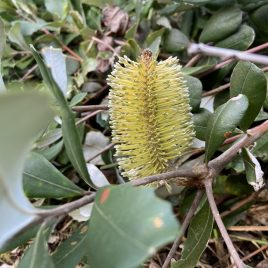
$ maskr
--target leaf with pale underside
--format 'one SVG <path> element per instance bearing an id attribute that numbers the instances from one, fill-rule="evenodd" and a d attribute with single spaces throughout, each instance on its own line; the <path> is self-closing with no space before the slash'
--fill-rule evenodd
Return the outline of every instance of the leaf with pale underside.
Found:
<path id="1" fill-rule="evenodd" d="M 50 69 L 46 66 L 44 62 L 32 45 L 31 47 L 31 51 L 40 69 L 44 81 L 48 86 L 57 101 L 60 108 L 60 112 L 62 121 L 62 131 L 64 143 L 66 150 L 68 156 L 72 164 L 84 181 L 88 184 L 94 188 L 93 184 L 88 173 L 85 160 L 83 155 L 82 148 L 77 129 L 76 128 L 74 114 L 70 109 L 66 100 L 60 88 L 53 78 Z"/>
<path id="2" fill-rule="evenodd" d="M 246 173 L 246 177 L 248 182 L 254 189 L 256 191 L 260 190 L 264 185 L 264 173 L 261 168 L 260 164 L 255 156 L 250 152 L 248 148 L 243 148 L 242 151 L 242 155 L 245 167 Z"/>
<path id="3" fill-rule="evenodd" d="M 1 109 L 0 116 L 0 126 L 1 124 L 0 138 L 0 212 L 2 216 L 0 223 L 0 247 L 12 236 L 35 218 L 35 209 L 27 199 L 24 194 L 22 184 L 22 179 L 23 167 L 29 151 L 34 140 L 41 130 L 47 126 L 53 115 L 49 107 L 48 102 L 44 95 L 31 92 L 25 92 L 23 93 L 5 93 L 0 96 L 0 105 Z"/>

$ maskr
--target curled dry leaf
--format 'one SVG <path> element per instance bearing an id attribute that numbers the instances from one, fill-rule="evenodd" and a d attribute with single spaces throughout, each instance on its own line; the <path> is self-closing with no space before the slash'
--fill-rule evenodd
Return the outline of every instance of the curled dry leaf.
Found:
<path id="1" fill-rule="evenodd" d="M 128 14 L 118 7 L 116 6 L 108 6 L 103 9 L 103 23 L 107 28 L 111 30 L 111 32 L 123 35 L 126 31 L 128 26 L 129 19 Z"/>

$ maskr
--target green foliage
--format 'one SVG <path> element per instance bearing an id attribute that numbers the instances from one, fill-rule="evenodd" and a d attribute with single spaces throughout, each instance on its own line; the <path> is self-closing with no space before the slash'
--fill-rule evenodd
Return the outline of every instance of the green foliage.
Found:
<path id="1" fill-rule="evenodd" d="M 248 98 L 244 95 L 241 94 L 231 99 L 223 105 L 219 106 L 210 118 L 208 122 L 206 137 L 206 149 L 205 162 L 208 162 L 225 139 L 225 135 L 234 130 L 236 126 L 240 123 L 246 112 L 248 107 Z"/>
<path id="2" fill-rule="evenodd" d="M 172 214 L 170 205 L 156 197 L 153 189 L 138 189 L 127 186 L 121 186 L 119 187 L 111 186 L 105 188 L 98 192 L 95 203 L 93 208 L 92 217 L 89 224 L 89 230 L 87 241 L 87 254 L 89 263 L 94 267 L 99 267 L 108 268 L 111 264 L 111 259 L 113 259 L 113 265 L 118 268 L 129 267 L 136 267 L 149 256 L 155 253 L 158 247 L 171 241 L 179 234 L 178 224 Z M 95 247 L 104 249 L 101 251 L 95 251 Z M 108 248 L 107 245 L 114 245 Z"/>
<path id="3" fill-rule="evenodd" d="M 196 265 L 201 255 L 205 249 L 208 241 L 211 235 L 213 225 L 214 221 L 208 202 L 206 202 L 200 210 L 192 220 L 188 230 L 187 239 L 182 252 L 181 260 L 172 264 L 172 268 L 194 268 Z"/>
<path id="4" fill-rule="evenodd" d="M 259 113 L 262 106 L 264 102 L 266 96 L 267 86 L 267 82 L 263 71 L 254 64 L 249 62 L 239 62 L 234 69 L 231 76 L 230 95 L 232 97 L 236 96 L 239 94 L 243 94 L 247 96 L 249 102 L 249 106 L 247 111 L 243 119 L 240 123 L 241 129 L 245 130 L 249 127 Z"/>
<path id="5" fill-rule="evenodd" d="M 210 161 L 239 141 L 239 137 L 268 118 L 267 68 L 251 62 L 233 60 L 224 65 L 224 58 L 201 55 L 188 55 L 187 48 L 191 42 L 208 43 L 216 47 L 243 51 L 257 47 L 258 53 L 266 55 L 268 51 L 258 47 L 267 41 L 268 0 L 201 0 L 151 1 L 43 0 L 1 0 L 0 5 L 0 149 L 0 263 L 5 262 L 6 255 L 10 266 L 17 262 L 19 267 L 45 267 L 74 268 L 79 264 L 83 267 L 106 268 L 134 267 L 162 265 L 156 255 L 163 261 L 170 247 L 162 247 L 172 241 L 181 233 L 175 215 L 181 220 L 186 212 L 185 204 L 191 199 L 192 187 L 203 182 L 195 180 L 186 183 L 180 178 L 165 182 L 159 192 L 164 200 L 156 196 L 153 187 L 159 187 L 157 183 L 144 188 L 135 188 L 119 184 L 125 182 L 126 178 L 121 178 L 110 137 L 109 111 L 88 111 L 88 105 L 108 105 L 106 77 L 112 72 L 118 56 L 126 55 L 132 60 L 137 60 L 143 48 L 150 48 L 160 61 L 176 55 L 181 63 L 185 84 L 188 88 L 193 121 L 197 140 L 170 168 L 191 168 Z M 228 211 L 263 186 L 268 158 L 268 133 L 258 139 L 252 147 L 243 148 L 215 179 L 214 192 L 221 213 L 228 215 L 223 218 L 226 225 L 247 225 L 251 219 L 254 226 L 265 221 L 255 221 L 255 215 L 245 218 L 252 204 L 258 205 L 259 196 L 234 211 Z M 172 267 L 225 266 L 206 246 L 211 237 L 216 244 L 211 247 L 218 255 L 221 251 L 216 228 L 212 233 L 213 221 L 209 207 L 206 202 L 195 215 L 179 249 Z M 237 246 L 248 255 L 248 249 L 268 242 L 266 233 L 252 233 L 250 237 L 236 235 Z M 83 206 L 66 216 L 65 208 L 85 198 L 96 191 L 96 201 Z M 53 220 L 48 216 L 33 225 L 39 215 L 54 208 L 64 210 L 58 223 L 58 216 Z M 256 268 L 260 254 L 246 263 Z M 171 203 L 176 213 L 171 211 Z M 78 219 L 86 221 L 81 224 Z"/>

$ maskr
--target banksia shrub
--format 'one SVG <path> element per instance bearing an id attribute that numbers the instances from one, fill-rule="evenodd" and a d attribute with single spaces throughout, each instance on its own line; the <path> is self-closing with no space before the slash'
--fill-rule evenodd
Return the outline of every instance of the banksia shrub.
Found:
<path id="1" fill-rule="evenodd" d="M 107 80 L 111 88 L 109 98 L 110 122 L 112 130 L 112 140 L 115 145 L 116 155 L 122 175 L 132 179 L 164 172 L 170 169 L 170 164 L 172 160 L 180 156 L 191 144 L 194 134 L 189 102 L 189 98 L 186 86 L 182 76 L 181 69 L 177 58 L 171 57 L 163 61 L 157 62 L 150 50 L 146 49 L 142 53 L 137 62 L 135 62 L 126 57 L 120 57 L 113 71 Z"/>

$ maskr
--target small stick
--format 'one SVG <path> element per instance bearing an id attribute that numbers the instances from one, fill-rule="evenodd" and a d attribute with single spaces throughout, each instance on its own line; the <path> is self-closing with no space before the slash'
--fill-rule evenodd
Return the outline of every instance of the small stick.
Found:
<path id="1" fill-rule="evenodd" d="M 99 110 L 108 110 L 108 105 L 85 105 L 83 106 L 75 106 L 71 109 L 78 112 L 94 111 Z"/>
<path id="2" fill-rule="evenodd" d="M 241 200 L 229 209 L 225 211 L 222 214 L 221 212 L 221 217 L 224 217 L 228 215 L 234 211 L 240 208 L 246 204 L 250 202 L 255 198 L 256 194 L 257 193 L 254 193 L 249 196 L 242 200 Z"/>
<path id="3" fill-rule="evenodd" d="M 242 258 L 243 261 L 245 261 L 249 259 L 259 253 L 263 251 L 268 248 L 268 244 L 267 244 L 265 245 L 264 245 L 248 255 Z M 226 268 L 231 268 L 235 266 L 233 265 L 231 265 Z"/>
<path id="4" fill-rule="evenodd" d="M 114 147 L 114 144 L 112 143 L 110 144 L 105 147 L 95 155 L 88 159 L 86 159 L 86 162 L 90 162 L 91 161 L 103 153 L 110 149 Z"/>
<path id="5" fill-rule="evenodd" d="M 183 67 L 190 67 L 196 64 L 198 61 L 202 56 L 201 54 L 198 54 L 196 55 L 190 59 L 186 65 Z"/>
<path id="6" fill-rule="evenodd" d="M 247 232 L 262 231 L 268 231 L 268 226 L 232 226 L 228 227 L 228 230 L 233 231 Z"/>
<path id="7" fill-rule="evenodd" d="M 229 252 L 233 259 L 237 267 L 238 268 L 244 268 L 244 265 L 237 252 L 228 234 L 220 216 L 213 194 L 212 185 L 212 178 L 209 178 L 204 181 L 204 185 L 205 187 L 208 200 L 213 215 L 221 234 L 225 242 Z"/>
<path id="8" fill-rule="evenodd" d="M 199 203 L 203 195 L 203 190 L 198 190 L 190 208 L 186 215 L 184 220 L 181 226 L 181 232 L 179 236 L 177 237 L 172 246 L 172 247 L 169 252 L 162 267 L 163 268 L 168 268 L 169 264 L 171 261 L 171 260 L 175 254 L 180 243 L 182 238 L 184 235 L 186 231 L 195 212 L 199 205 Z"/>
<path id="9" fill-rule="evenodd" d="M 90 118 L 98 114 L 99 113 L 103 111 L 101 110 L 97 110 L 97 111 L 90 113 L 76 122 L 76 126 L 86 121 Z"/>
<path id="10" fill-rule="evenodd" d="M 118 58 L 119 56 L 118 54 L 113 47 L 106 43 L 102 40 L 98 38 L 93 36 L 94 37 L 91 37 L 92 40 L 105 46 L 113 52 L 115 56 L 116 55 Z"/>

